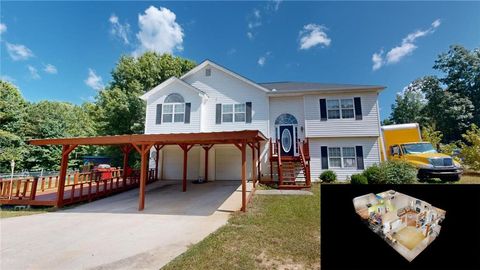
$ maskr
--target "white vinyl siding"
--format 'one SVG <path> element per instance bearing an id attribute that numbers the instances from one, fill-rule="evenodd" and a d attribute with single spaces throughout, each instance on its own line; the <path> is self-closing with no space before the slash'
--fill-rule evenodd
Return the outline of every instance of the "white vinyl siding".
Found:
<path id="1" fill-rule="evenodd" d="M 277 117 L 285 113 L 291 114 L 295 117 L 298 122 L 297 134 L 297 138 L 303 140 L 305 137 L 305 132 L 301 128 L 305 126 L 304 113 L 304 102 L 302 96 L 294 96 L 290 97 L 270 97 L 270 136 L 275 138 L 275 121 Z"/>
<path id="2" fill-rule="evenodd" d="M 185 78 L 185 82 L 199 89 L 208 95 L 203 104 L 201 131 L 206 132 L 230 131 L 251 130 L 260 130 L 265 136 L 269 137 L 268 123 L 269 121 L 269 100 L 265 92 L 232 76 L 210 66 L 206 66 L 204 69 L 200 70 L 196 73 L 192 74 Z M 252 102 L 252 123 L 247 123 L 241 120 L 244 114 L 238 110 L 237 118 L 238 122 L 235 122 L 235 114 L 232 122 L 222 122 L 222 124 L 216 124 L 216 104 L 244 104 L 247 102 Z M 211 69 L 211 76 L 205 77 L 205 68 L 212 68 Z"/>
<path id="3" fill-rule="evenodd" d="M 321 146 L 327 146 L 329 149 L 334 148 L 343 148 L 344 149 L 348 147 L 355 149 L 356 146 L 362 146 L 363 150 L 363 156 L 365 168 L 367 168 L 372 165 L 380 163 L 378 137 L 357 137 L 347 138 L 343 137 L 341 138 L 310 138 L 309 140 L 311 163 L 311 173 L 312 181 L 318 181 L 319 176 L 323 171 L 321 165 Z M 339 180 L 341 181 L 345 180 L 353 174 L 362 172 L 364 170 L 358 170 L 356 164 L 352 167 L 334 168 L 329 165 L 329 169 L 335 171 Z M 351 155 L 351 149 L 340 153 L 343 157 L 340 162 L 344 164 L 352 161 L 350 159 L 355 157 Z"/>
<path id="4" fill-rule="evenodd" d="M 336 94 L 335 93 L 310 95 L 304 95 L 305 117 L 305 128 L 307 137 L 348 137 L 371 136 L 380 136 L 379 129 L 377 99 L 377 94 L 374 90 L 365 92 L 353 92 L 349 93 L 345 92 Z M 337 100 L 340 108 L 336 111 L 340 114 L 340 119 L 328 119 L 325 121 L 320 121 L 320 106 L 319 99 L 326 99 L 327 103 L 327 116 L 328 114 L 328 102 L 331 100 Z M 356 120 L 354 110 L 351 106 L 354 97 L 360 97 L 362 108 L 362 120 Z M 342 100 L 351 100 L 349 101 L 344 101 L 344 106 L 342 109 Z"/>
<path id="5" fill-rule="evenodd" d="M 178 82 L 173 82 L 158 92 L 149 97 L 147 101 L 145 127 L 145 134 L 157 134 L 180 133 L 189 133 L 200 132 L 201 107 L 202 99 L 198 92 Z M 177 108 L 173 108 L 169 110 L 168 105 L 174 104 L 176 103 L 164 103 L 166 97 L 173 93 L 178 93 L 184 98 L 186 103 L 191 103 L 190 119 L 190 123 L 184 123 L 185 112 L 185 105 L 181 106 L 179 104 Z M 156 124 L 157 106 L 158 104 L 162 104 L 162 121 L 160 124 Z M 171 114 L 172 121 L 168 115 L 165 120 L 169 120 L 171 121 L 163 121 L 164 116 L 170 112 L 168 111 L 174 112 Z M 181 112 L 183 106 L 183 114 Z M 177 121 L 174 123 L 175 117 Z"/>

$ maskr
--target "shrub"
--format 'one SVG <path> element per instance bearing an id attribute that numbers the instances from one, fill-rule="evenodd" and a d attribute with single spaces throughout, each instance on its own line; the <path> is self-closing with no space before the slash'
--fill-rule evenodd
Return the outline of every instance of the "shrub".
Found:
<path id="1" fill-rule="evenodd" d="M 325 170 L 327 171 L 322 172 L 320 176 L 320 178 L 322 181 L 323 182 L 330 183 L 336 181 L 337 177 L 336 173 L 334 171 L 330 170 Z"/>
<path id="2" fill-rule="evenodd" d="M 417 175 L 417 169 L 405 161 L 397 160 L 382 162 L 379 167 L 379 175 L 378 182 L 384 184 L 401 184 L 412 183 L 416 181 Z"/>
<path id="3" fill-rule="evenodd" d="M 480 128 L 474 124 L 472 124 L 469 130 L 464 134 L 462 136 L 466 143 L 461 142 L 461 148 L 462 148 L 461 152 L 460 157 L 463 158 L 465 164 L 471 169 L 476 171 L 480 171 Z"/>
<path id="4" fill-rule="evenodd" d="M 366 178 L 368 182 L 368 184 L 379 184 L 380 182 L 380 169 L 378 165 L 374 164 L 366 169 L 367 170 L 364 170 L 363 174 Z"/>
<path id="5" fill-rule="evenodd" d="M 362 174 L 355 174 L 351 175 L 351 184 L 368 184 L 367 178 Z"/>

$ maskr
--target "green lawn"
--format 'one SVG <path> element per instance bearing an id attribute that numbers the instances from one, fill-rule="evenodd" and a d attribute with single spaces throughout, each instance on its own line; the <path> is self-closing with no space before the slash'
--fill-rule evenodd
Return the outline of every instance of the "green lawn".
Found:
<path id="1" fill-rule="evenodd" d="M 49 212 L 51 211 L 51 208 L 37 208 L 33 209 L 33 208 L 21 210 L 13 210 L 13 208 L 6 208 L 2 207 L 0 210 L 0 218 L 8 218 L 22 216 L 38 214 Z"/>
<path id="2" fill-rule="evenodd" d="M 315 184 L 312 189 L 314 196 L 288 196 L 256 195 L 250 204 L 247 213 L 234 213 L 228 223 L 175 259 L 162 269 L 320 269 L 320 184 Z"/>

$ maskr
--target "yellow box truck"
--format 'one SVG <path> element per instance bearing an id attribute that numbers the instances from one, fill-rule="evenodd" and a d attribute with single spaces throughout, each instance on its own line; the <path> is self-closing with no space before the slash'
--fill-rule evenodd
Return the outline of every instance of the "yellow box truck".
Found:
<path id="1" fill-rule="evenodd" d="M 418 179 L 423 180 L 430 178 L 439 178 L 443 181 L 458 181 L 463 171 L 461 165 L 451 157 L 442 153 L 438 153 L 434 146 L 429 142 L 422 141 L 419 124 L 415 123 L 403 124 L 382 126 L 381 129 L 382 158 L 390 160 L 404 160 L 414 166 L 418 169 Z"/>

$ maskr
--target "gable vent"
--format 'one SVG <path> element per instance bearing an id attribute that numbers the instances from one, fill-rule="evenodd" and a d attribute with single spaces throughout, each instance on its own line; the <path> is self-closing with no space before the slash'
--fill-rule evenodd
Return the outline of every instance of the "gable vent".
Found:
<path id="1" fill-rule="evenodd" d="M 209 77 L 210 75 L 211 77 L 211 70 L 212 69 L 209 68 L 205 69 L 205 76 Z"/>

